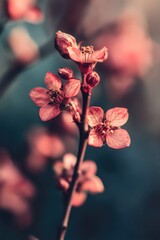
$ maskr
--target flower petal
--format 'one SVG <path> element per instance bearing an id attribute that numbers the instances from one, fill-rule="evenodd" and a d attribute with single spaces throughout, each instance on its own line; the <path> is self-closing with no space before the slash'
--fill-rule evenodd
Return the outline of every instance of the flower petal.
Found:
<path id="1" fill-rule="evenodd" d="M 81 206 L 85 201 L 87 197 L 87 194 L 83 192 L 74 192 L 72 199 L 72 206 L 77 207 Z"/>
<path id="2" fill-rule="evenodd" d="M 39 115 L 42 121 L 47 121 L 51 119 L 56 117 L 56 116 L 60 114 L 60 109 L 57 107 L 53 105 L 48 105 L 50 104 L 46 105 L 40 108 L 39 113 Z"/>
<path id="3" fill-rule="evenodd" d="M 87 176 L 87 177 L 95 175 L 96 171 L 97 171 L 97 167 L 96 163 L 90 160 L 87 160 L 83 162 L 81 166 L 81 171 L 86 174 L 84 175 Z"/>
<path id="4" fill-rule="evenodd" d="M 89 108 L 87 112 L 87 118 L 89 126 L 93 127 L 101 123 L 103 119 L 104 115 L 104 112 L 102 108 L 94 106 L 93 106 Z"/>
<path id="5" fill-rule="evenodd" d="M 80 85 L 80 80 L 76 79 L 72 79 L 68 80 L 64 85 L 64 89 L 63 87 L 64 93 L 66 98 L 70 98 L 76 96 L 80 90 L 81 84 Z"/>
<path id="6" fill-rule="evenodd" d="M 100 193 L 104 191 L 104 186 L 100 178 L 96 176 L 94 176 L 88 180 L 84 181 L 84 183 L 82 185 L 81 190 L 86 191 L 92 194 Z"/>
<path id="7" fill-rule="evenodd" d="M 60 89 L 62 84 L 60 78 L 56 75 L 54 73 L 48 72 L 47 73 L 45 77 L 45 81 L 44 79 L 46 86 L 49 88 L 47 89 L 58 90 Z"/>
<path id="8" fill-rule="evenodd" d="M 108 52 L 106 47 L 104 47 L 101 49 L 96 51 L 92 54 L 92 58 L 91 58 L 93 62 L 94 59 L 94 62 L 102 62 L 107 59 L 108 55 Z"/>
<path id="9" fill-rule="evenodd" d="M 42 106 L 46 105 L 49 101 L 50 100 L 48 95 L 47 94 L 47 89 L 41 87 L 37 87 L 37 88 L 32 89 L 29 94 L 32 100 L 36 105 L 41 107 Z"/>
<path id="10" fill-rule="evenodd" d="M 113 108 L 107 111 L 106 114 L 106 120 L 110 122 L 111 126 L 118 127 L 122 126 L 123 125 L 127 122 L 129 116 L 128 111 L 128 109 L 127 108 L 123 108 L 115 107 L 117 108 Z"/>
<path id="11" fill-rule="evenodd" d="M 66 58 L 69 58 L 68 51 L 68 47 L 77 47 L 76 39 L 71 35 L 60 31 L 59 30 L 56 34 L 55 45 L 57 49 L 62 56 Z"/>
<path id="12" fill-rule="evenodd" d="M 102 138 L 95 132 L 95 129 L 92 129 L 89 134 L 88 140 L 88 144 L 91 146 L 97 147 L 101 147 L 103 144 Z"/>
<path id="13" fill-rule="evenodd" d="M 112 131 L 114 132 L 112 133 L 108 133 L 106 136 L 106 142 L 108 146 L 115 149 L 119 149 L 127 147 L 129 147 L 129 146 L 131 142 L 130 137 L 127 131 L 123 129 L 117 129 Z"/>
<path id="14" fill-rule="evenodd" d="M 67 48 L 68 52 L 68 53 L 70 57 L 70 59 L 76 62 L 82 63 L 85 62 L 83 56 L 83 55 L 79 48 L 77 47 L 69 47 Z"/>

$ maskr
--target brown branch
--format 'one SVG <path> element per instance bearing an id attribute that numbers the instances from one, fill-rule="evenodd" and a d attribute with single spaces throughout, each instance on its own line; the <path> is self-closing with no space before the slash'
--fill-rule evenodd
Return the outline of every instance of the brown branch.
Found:
<path id="1" fill-rule="evenodd" d="M 82 87 L 83 105 L 82 114 L 81 125 L 79 126 L 80 136 L 79 143 L 79 147 L 77 157 L 77 161 L 75 166 L 73 175 L 67 195 L 66 205 L 65 207 L 63 219 L 61 228 L 60 229 L 60 233 L 58 237 L 58 240 L 64 240 L 68 226 L 69 219 L 72 207 L 72 197 L 76 189 L 77 185 L 78 177 L 79 179 L 80 169 L 81 163 L 83 162 L 87 146 L 88 134 L 88 125 L 86 121 L 87 109 L 90 103 L 90 99 L 91 95 L 90 93 L 86 93 Z"/>

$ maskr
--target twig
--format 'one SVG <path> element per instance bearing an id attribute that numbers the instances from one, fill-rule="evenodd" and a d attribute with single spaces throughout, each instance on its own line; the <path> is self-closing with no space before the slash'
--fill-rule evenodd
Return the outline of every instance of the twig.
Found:
<path id="1" fill-rule="evenodd" d="M 82 115 L 81 124 L 79 128 L 80 132 L 79 147 L 77 157 L 77 161 L 75 166 L 73 175 L 67 195 L 67 199 L 65 209 L 63 218 L 62 225 L 60 229 L 60 234 L 58 238 L 58 240 L 64 240 L 68 226 L 69 219 L 72 207 L 72 197 L 76 189 L 77 185 L 77 181 L 79 177 L 80 173 L 80 168 L 82 161 L 83 163 L 85 152 L 86 152 L 88 135 L 88 125 L 86 121 L 86 117 L 87 109 L 90 103 L 90 97 L 91 97 L 90 93 L 87 93 L 82 89 L 83 104 Z"/>

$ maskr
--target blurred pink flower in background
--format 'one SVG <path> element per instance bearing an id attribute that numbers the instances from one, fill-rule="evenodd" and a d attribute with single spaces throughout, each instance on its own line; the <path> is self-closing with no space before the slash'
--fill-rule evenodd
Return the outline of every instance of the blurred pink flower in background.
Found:
<path id="1" fill-rule="evenodd" d="M 129 116 L 128 111 L 126 108 L 121 108 L 117 107 L 110 109 L 104 114 L 104 112 L 102 108 L 94 106 L 93 106 L 88 109 L 87 115 L 88 123 L 91 128 L 89 135 L 88 142 L 89 145 L 97 147 L 101 147 L 105 142 L 109 147 L 116 149 L 119 149 L 124 148 L 129 146 L 131 141 L 129 135 L 127 131 L 121 128 L 127 121 Z"/>
<path id="2" fill-rule="evenodd" d="M 25 20 L 33 23 L 37 23 L 43 20 L 44 18 L 44 16 L 42 12 L 36 5 L 36 0 L 7 0 L 7 10 L 9 17 L 13 20 Z"/>
<path id="3" fill-rule="evenodd" d="M 133 10 L 127 10 L 122 14 L 97 36 L 93 42 L 97 48 L 106 45 L 108 49 L 109 54 L 108 61 L 102 63 L 103 67 L 103 71 L 107 74 L 107 78 L 108 84 L 106 90 L 110 95 L 112 99 L 121 98 L 131 90 L 136 82 L 137 79 L 145 76 L 148 70 L 152 67 L 153 63 L 153 50 L 154 44 L 148 32 L 146 27 L 145 20 L 142 15 L 137 12 Z M 109 84 L 110 92 L 107 89 Z"/>
<path id="4" fill-rule="evenodd" d="M 148 69 L 152 64 L 152 53 L 153 43 L 148 33 L 147 32 L 146 27 L 142 18 L 136 12 L 130 11 L 126 11 L 113 23 L 113 27 L 109 28 L 109 30 L 103 33 L 97 37 L 95 43 L 99 48 L 103 45 L 107 46 L 109 50 L 109 57 L 107 62 L 103 63 L 104 66 L 107 66 L 110 71 L 118 72 L 120 74 L 127 76 L 134 76 L 132 77 L 138 76 L 140 77 L 144 75 Z"/>
<path id="5" fill-rule="evenodd" d="M 93 194 L 100 193 L 104 191 L 104 187 L 102 182 L 100 178 L 95 175 L 97 170 L 97 166 L 94 162 L 90 160 L 86 160 L 81 164 L 80 171 L 80 175 L 78 179 L 77 186 L 75 193 L 73 194 L 72 201 L 72 205 L 77 207 L 83 204 L 85 201 L 87 197 L 87 193 Z M 74 169 L 74 167 L 76 163 L 76 158 L 73 154 L 69 153 L 65 154 L 62 161 L 56 161 L 53 166 L 54 171 L 60 188 L 65 192 L 68 190 L 72 177 Z"/>
<path id="6" fill-rule="evenodd" d="M 53 158 L 55 158 L 54 159 L 59 157 L 64 153 L 65 149 L 64 144 L 58 136 L 53 134 L 49 133 L 46 128 L 40 127 L 36 127 L 38 128 L 31 129 L 31 130 L 28 134 L 27 139 L 29 143 L 30 148 L 27 159 L 27 163 L 26 163 L 28 168 L 33 171 L 39 171 L 43 170 L 48 162 L 48 157 Z"/>
<path id="7" fill-rule="evenodd" d="M 17 60 L 23 64 L 33 63 L 35 61 L 39 58 L 39 52 L 38 47 L 37 45 L 29 35 L 27 31 L 23 28 L 17 27 L 12 29 L 8 37 L 8 41 L 9 45 Z"/>
<path id="8" fill-rule="evenodd" d="M 19 225 L 23 227 L 27 226 L 32 222 L 31 201 L 34 198 L 35 194 L 35 189 L 31 182 L 23 176 L 13 163 L 9 156 L 5 151 L 1 149 L 0 152 L 0 208 L 4 209 L 10 212 L 14 215 L 15 220 L 17 221 Z"/>

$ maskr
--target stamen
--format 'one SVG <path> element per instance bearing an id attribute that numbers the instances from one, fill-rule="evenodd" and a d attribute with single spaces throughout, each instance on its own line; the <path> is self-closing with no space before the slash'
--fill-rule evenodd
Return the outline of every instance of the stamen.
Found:
<path id="1" fill-rule="evenodd" d="M 50 100 L 50 104 L 55 104 L 53 105 L 61 106 L 59 105 L 63 102 L 64 98 L 63 94 L 60 92 L 56 90 L 49 89 L 47 92 L 48 96 L 49 94 Z"/>
<path id="2" fill-rule="evenodd" d="M 85 62 L 87 62 L 91 56 L 94 51 L 93 46 L 85 46 L 87 47 L 83 46 L 81 48 L 81 52 L 83 53 L 85 58 Z"/>
<path id="3" fill-rule="evenodd" d="M 94 51 L 94 50 L 93 46 L 85 46 L 87 47 L 83 46 L 81 48 L 81 52 L 84 53 L 92 54 Z"/>

